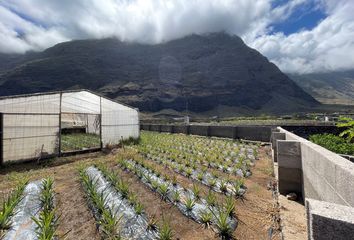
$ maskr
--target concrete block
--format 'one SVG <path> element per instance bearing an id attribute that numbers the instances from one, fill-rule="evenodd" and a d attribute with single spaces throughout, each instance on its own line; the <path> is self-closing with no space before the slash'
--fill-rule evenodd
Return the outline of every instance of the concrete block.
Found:
<path id="1" fill-rule="evenodd" d="M 286 195 L 290 193 L 295 193 L 299 195 L 302 195 L 302 190 L 301 186 L 298 182 L 294 182 L 283 180 L 285 181 L 279 182 L 278 189 L 279 193 L 283 195 Z"/>
<path id="2" fill-rule="evenodd" d="M 279 140 L 286 140 L 286 134 L 282 132 L 272 132 L 271 137 L 271 141 L 273 150 L 275 147 L 276 149 L 276 141 Z"/>
<path id="3" fill-rule="evenodd" d="M 195 135 L 204 136 L 208 136 L 208 126 L 192 125 L 190 127 L 190 134 Z"/>
<path id="4" fill-rule="evenodd" d="M 301 169 L 289 168 L 279 167 L 278 165 L 278 170 L 279 182 L 281 182 L 281 180 L 289 180 L 287 181 L 302 183 L 302 173 Z"/>
<path id="5" fill-rule="evenodd" d="M 335 179 L 336 181 L 334 186 L 336 190 L 336 191 L 346 202 L 348 206 L 354 207 L 354 171 L 350 169 L 345 169 L 339 166 L 336 166 L 335 171 Z"/>
<path id="6" fill-rule="evenodd" d="M 187 126 L 179 125 L 175 125 L 174 128 L 174 133 L 180 133 L 187 134 Z"/>
<path id="7" fill-rule="evenodd" d="M 273 152 L 272 150 L 273 156 L 273 161 L 275 162 L 279 161 L 277 159 L 277 143 L 276 145 L 277 140 L 285 140 L 286 136 L 285 133 L 279 132 L 272 132 L 271 137 L 272 148 Z"/>
<path id="8" fill-rule="evenodd" d="M 233 127 L 227 126 L 210 126 L 210 136 L 220 137 L 229 138 L 233 138 Z"/>
<path id="9" fill-rule="evenodd" d="M 353 239 L 354 233 L 354 208 L 349 207 L 337 204 L 325 202 L 306 198 L 306 205 L 308 225 L 308 240 L 342 240 Z"/>
<path id="10" fill-rule="evenodd" d="M 238 139 L 242 139 L 256 141 L 268 142 L 270 141 L 272 128 L 271 127 L 257 126 L 237 126 L 237 131 L 236 129 Z"/>
<path id="11" fill-rule="evenodd" d="M 172 125 L 161 125 L 161 132 L 172 132 Z"/>
<path id="12" fill-rule="evenodd" d="M 303 196 L 306 196 L 308 198 L 316 199 L 320 200 L 320 196 L 318 194 L 316 190 L 313 186 L 311 181 L 307 178 L 307 177 L 303 172 L 303 192 L 304 190 Z"/>
<path id="13" fill-rule="evenodd" d="M 277 148 L 276 146 L 277 152 L 277 156 L 278 166 L 280 167 L 293 168 L 302 169 L 301 152 L 301 143 L 297 141 L 276 140 Z"/>
<path id="14" fill-rule="evenodd" d="M 279 167 L 278 170 L 278 188 L 280 193 L 284 195 L 285 195 L 291 192 L 294 192 L 302 194 L 303 188 L 302 172 L 301 169 L 289 168 L 283 168 Z"/>

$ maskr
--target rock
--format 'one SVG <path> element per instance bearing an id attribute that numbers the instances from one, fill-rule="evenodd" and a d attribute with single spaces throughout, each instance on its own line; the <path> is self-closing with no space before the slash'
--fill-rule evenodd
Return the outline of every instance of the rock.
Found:
<path id="1" fill-rule="evenodd" d="M 297 194 L 295 193 L 290 193 L 286 195 L 287 199 L 293 201 L 297 200 Z"/>

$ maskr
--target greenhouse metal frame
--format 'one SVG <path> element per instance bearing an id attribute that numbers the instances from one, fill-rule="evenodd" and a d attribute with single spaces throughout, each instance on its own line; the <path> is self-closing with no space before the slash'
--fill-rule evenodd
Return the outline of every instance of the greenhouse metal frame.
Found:
<path id="1" fill-rule="evenodd" d="M 109 145 L 115 145 L 128 138 L 139 138 L 139 114 L 138 109 L 133 108 L 98 94 L 89 90 L 82 89 L 78 90 L 73 90 L 19 95 L 0 97 L 0 164 L 4 163 L 47 158 L 81 152 L 97 151 Z M 69 119 L 66 124 L 73 128 L 78 124 L 83 124 L 86 132 L 99 135 L 100 145 L 96 148 L 67 152 L 63 152 L 61 148 L 62 142 L 63 119 Z"/>

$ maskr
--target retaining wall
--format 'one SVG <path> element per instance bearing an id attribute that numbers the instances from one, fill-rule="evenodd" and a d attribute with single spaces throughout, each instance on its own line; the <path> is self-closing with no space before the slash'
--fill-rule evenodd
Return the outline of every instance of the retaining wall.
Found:
<path id="1" fill-rule="evenodd" d="M 354 164 L 346 159 L 324 148 L 294 134 L 282 128 L 278 127 L 276 132 L 272 133 L 273 153 L 278 162 L 279 193 L 286 194 L 293 191 L 302 194 L 307 203 L 308 217 L 309 239 L 348 239 L 348 236 L 354 236 L 354 214 L 348 216 L 337 213 L 347 208 L 349 212 L 354 212 Z M 324 237 L 336 235 L 336 238 Z M 322 208 L 327 211 L 321 211 Z M 343 224 L 342 228 L 338 227 Z"/>
<path id="2" fill-rule="evenodd" d="M 203 136 L 209 136 L 248 140 L 265 142 L 269 142 L 271 135 L 272 127 L 254 126 L 216 126 L 194 125 L 169 125 L 145 124 L 141 124 L 141 128 L 142 130 L 162 132 L 178 133 L 198 135 Z"/>

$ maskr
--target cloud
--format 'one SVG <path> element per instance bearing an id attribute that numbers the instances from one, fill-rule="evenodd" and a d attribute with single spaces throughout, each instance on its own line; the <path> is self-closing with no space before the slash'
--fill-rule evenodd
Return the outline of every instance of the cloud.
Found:
<path id="1" fill-rule="evenodd" d="M 281 5 L 274 7 L 275 0 L 123 0 L 56 0 L 14 0 L 5 2 L 0 0 L 0 52 L 8 53 L 12 52 L 21 53 L 31 50 L 39 51 L 60 42 L 77 39 L 116 37 L 122 40 L 153 44 L 185 36 L 194 33 L 202 33 L 222 31 L 241 36 L 248 45 L 257 49 L 280 67 L 283 71 L 292 72 L 304 72 L 325 71 L 352 68 L 354 55 L 346 56 L 354 50 L 353 36 L 354 30 L 352 13 L 354 5 L 352 0 L 310 0 L 325 10 L 328 17 L 312 30 L 303 30 L 287 36 L 279 32 L 272 32 L 272 24 L 286 20 L 297 8 L 307 4 L 308 0 L 296 0 L 288 1 Z"/>
<path id="2" fill-rule="evenodd" d="M 262 53 L 267 56 L 279 67 L 284 71 L 292 73 L 307 73 L 354 69 L 354 14 L 354 6 L 353 2 L 347 1 L 328 1 L 323 3 L 329 16 L 318 24 L 313 30 L 303 30 L 288 36 L 281 33 L 270 34 L 266 34 L 253 40 L 249 45 L 257 49 Z"/>

